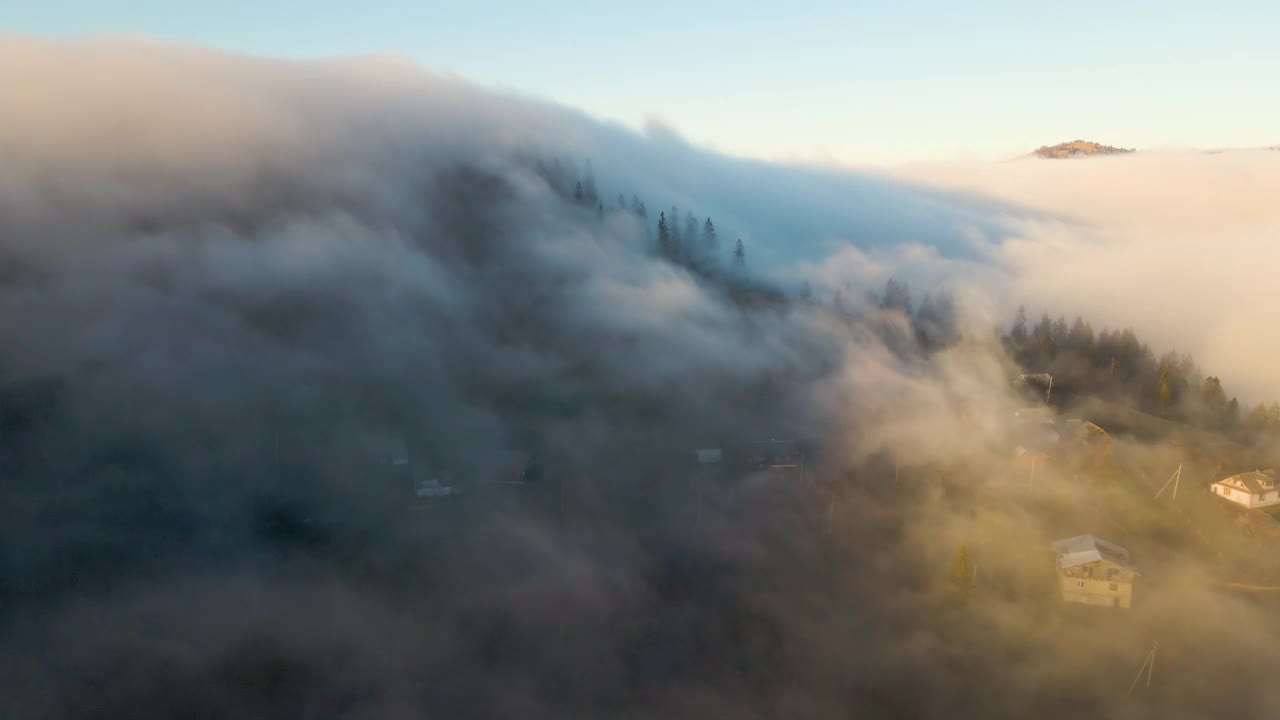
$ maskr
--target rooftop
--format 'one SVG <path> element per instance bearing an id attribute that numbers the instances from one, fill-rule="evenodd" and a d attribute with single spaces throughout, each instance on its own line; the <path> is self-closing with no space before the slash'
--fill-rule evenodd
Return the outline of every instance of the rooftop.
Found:
<path id="1" fill-rule="evenodd" d="M 1224 479 L 1217 482 L 1243 486 L 1252 494 L 1261 494 L 1276 489 L 1276 478 L 1273 470 L 1256 470 L 1238 474 Z"/>
<path id="2" fill-rule="evenodd" d="M 1128 568 L 1131 557 L 1126 549 L 1090 534 L 1055 541 L 1051 547 L 1058 555 L 1059 567 L 1066 568 L 1104 560 L 1120 566 Z"/>

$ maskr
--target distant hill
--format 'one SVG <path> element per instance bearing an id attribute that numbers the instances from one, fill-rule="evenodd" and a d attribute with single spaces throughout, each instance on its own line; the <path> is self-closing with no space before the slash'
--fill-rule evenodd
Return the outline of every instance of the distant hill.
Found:
<path id="1" fill-rule="evenodd" d="M 1038 157 L 1054 159 L 1063 159 L 1127 153 L 1134 152 L 1134 150 L 1114 147 L 1082 140 L 1077 140 L 1052 146 L 1042 146 L 1032 154 Z"/>

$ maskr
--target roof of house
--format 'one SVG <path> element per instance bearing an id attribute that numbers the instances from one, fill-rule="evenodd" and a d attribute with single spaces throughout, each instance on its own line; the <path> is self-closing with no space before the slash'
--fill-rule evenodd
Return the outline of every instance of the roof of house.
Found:
<path id="1" fill-rule="evenodd" d="M 1129 569 L 1129 553 L 1124 548 L 1101 539 L 1091 534 L 1087 534 L 1056 541 L 1052 545 L 1052 549 L 1057 553 L 1059 567 L 1068 568 L 1093 562 L 1106 561 Z"/>
<path id="2" fill-rule="evenodd" d="M 1252 494 L 1260 495 L 1276 488 L 1276 478 L 1273 470 L 1256 470 L 1235 475 L 1216 482 L 1235 486 L 1242 487 Z"/>

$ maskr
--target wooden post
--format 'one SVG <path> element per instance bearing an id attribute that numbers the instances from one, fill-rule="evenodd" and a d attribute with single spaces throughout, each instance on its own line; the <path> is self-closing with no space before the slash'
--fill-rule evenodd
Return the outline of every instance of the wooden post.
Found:
<path id="1" fill-rule="evenodd" d="M 1126 694 L 1131 694 L 1133 690 L 1141 679 L 1144 671 L 1148 672 L 1146 686 L 1150 688 L 1151 676 L 1153 671 L 1155 654 L 1158 647 L 1158 642 L 1154 642 L 1152 650 L 1148 654 L 1139 670 Z"/>
<path id="2" fill-rule="evenodd" d="M 1173 499 L 1176 499 L 1177 484 L 1180 480 L 1180 475 L 1182 466 L 1181 463 L 1175 471 L 1166 482 L 1158 491 L 1152 499 L 1158 499 L 1162 493 L 1166 490 L 1171 483 L 1175 484 Z"/>
<path id="3" fill-rule="evenodd" d="M 1155 658 L 1158 647 L 1158 642 L 1154 642 L 1150 655 L 1150 662 L 1148 668 L 1148 672 L 1146 684 L 1146 687 L 1150 688 L 1152 674 L 1154 669 Z"/>

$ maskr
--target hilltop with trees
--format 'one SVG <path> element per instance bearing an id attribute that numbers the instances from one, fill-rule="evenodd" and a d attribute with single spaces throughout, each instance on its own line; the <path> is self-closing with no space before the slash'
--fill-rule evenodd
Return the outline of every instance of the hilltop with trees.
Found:
<path id="1" fill-rule="evenodd" d="M 1204 373 L 1189 354 L 1168 351 L 1158 355 L 1129 328 L 1095 330 L 1091 323 L 1079 317 L 1069 322 L 1065 317 L 1051 318 L 1047 313 L 1031 324 L 1024 308 L 1019 308 L 1002 340 L 1010 357 L 1026 372 L 1047 372 L 1054 376 L 1052 399 L 1055 405 L 1068 406 L 1091 397 L 1120 404 L 1166 420 L 1224 434 L 1240 442 L 1259 444 L 1280 436 L 1280 403 L 1260 403 L 1248 409 L 1228 390 L 1228 386 L 1220 377 Z"/>
<path id="2" fill-rule="evenodd" d="M 1135 149 L 1128 149 L 1105 145 L 1094 142 L 1081 140 L 1075 140 L 1051 146 L 1043 146 L 1034 151 L 1033 155 L 1040 158 L 1057 159 L 1067 159 L 1105 155 L 1122 154 L 1135 152 Z"/>

